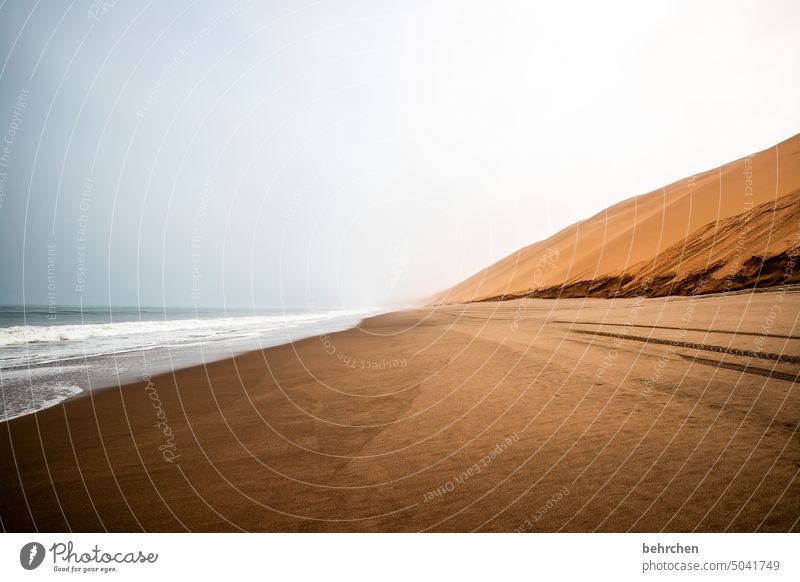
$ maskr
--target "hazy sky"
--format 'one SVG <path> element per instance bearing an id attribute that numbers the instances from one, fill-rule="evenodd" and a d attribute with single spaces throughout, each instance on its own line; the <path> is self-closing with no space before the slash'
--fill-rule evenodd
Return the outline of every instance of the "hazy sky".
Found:
<path id="1" fill-rule="evenodd" d="M 418 298 L 457 282 L 521 246 L 534 242 L 615 202 L 769 146 L 800 131 L 800 2 L 781 2 L 481 2 L 449 1 L 118 2 L 5 0 L 0 11 L 0 303 L 165 305 L 359 308 Z"/>

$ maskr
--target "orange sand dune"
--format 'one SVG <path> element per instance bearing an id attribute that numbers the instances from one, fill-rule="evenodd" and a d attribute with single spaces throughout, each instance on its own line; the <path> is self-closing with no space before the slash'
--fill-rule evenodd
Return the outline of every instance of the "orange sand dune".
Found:
<path id="1" fill-rule="evenodd" d="M 641 293 L 659 296 L 678 294 L 682 295 L 736 290 L 759 287 L 769 287 L 800 282 L 800 270 L 795 268 L 800 248 L 800 189 L 775 201 L 766 202 L 749 211 L 724 220 L 710 223 L 658 255 L 653 262 L 631 270 L 632 281 L 622 281 L 613 295 L 629 296 Z"/>
<path id="2" fill-rule="evenodd" d="M 431 303 L 447 304 L 535 295 L 544 290 L 572 288 L 571 296 L 583 296 L 593 294 L 591 281 L 624 282 L 642 277 L 656 266 L 659 275 L 679 275 L 699 266 L 698 261 L 711 260 L 703 269 L 719 261 L 722 257 L 695 252 L 691 264 L 683 264 L 683 254 L 675 252 L 675 246 L 692 245 L 692 236 L 702 230 L 705 244 L 713 242 L 708 232 L 717 232 L 714 226 L 744 213 L 753 214 L 756 206 L 761 213 L 777 205 L 777 200 L 800 190 L 800 134 L 769 149 L 703 173 L 678 181 L 658 190 L 623 201 L 588 219 L 569 226 L 551 237 L 515 252 L 436 297 Z M 748 246 L 756 238 L 748 234 L 743 247 L 738 235 L 731 237 L 731 229 L 750 222 L 742 220 L 727 224 L 728 230 L 722 233 L 728 242 L 733 238 L 739 247 L 736 256 L 740 265 L 767 249 L 773 256 L 790 250 L 798 242 L 789 231 L 763 245 Z M 671 251 L 672 263 L 664 264 L 664 251 Z M 680 293 L 682 286 L 672 286 L 673 292 Z M 797 205 L 796 194 L 791 204 Z M 794 231 L 799 230 L 795 220 Z"/>

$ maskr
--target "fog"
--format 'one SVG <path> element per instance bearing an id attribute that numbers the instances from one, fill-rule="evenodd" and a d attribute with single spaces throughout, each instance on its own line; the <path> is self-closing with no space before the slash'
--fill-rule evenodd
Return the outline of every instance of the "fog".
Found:
<path id="1" fill-rule="evenodd" d="M 297 309 L 350 309 L 407 304 L 456 283 L 521 246 L 533 243 L 620 200 L 749 154 L 800 132 L 800 5 L 795 2 L 679 2 L 647 7 L 640 2 L 585 3 L 381 1 L 277 2 L 74 2 L 69 5 L 6 0 L 0 9 L 0 303 L 109 305 L 269 307 Z"/>

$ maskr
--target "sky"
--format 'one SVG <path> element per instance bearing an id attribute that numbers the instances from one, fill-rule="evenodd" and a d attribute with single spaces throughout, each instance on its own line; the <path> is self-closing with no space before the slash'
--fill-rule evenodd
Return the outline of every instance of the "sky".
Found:
<path id="1" fill-rule="evenodd" d="M 58 3 L 5 0 L 0 13 L 0 304 L 244 307 L 296 309 L 358 309 L 409 304 L 456 283 L 519 248 L 542 239 L 621 200 L 774 145 L 800 131 L 800 4 L 794 1 L 680 2 L 380 1 L 77 1 Z"/>

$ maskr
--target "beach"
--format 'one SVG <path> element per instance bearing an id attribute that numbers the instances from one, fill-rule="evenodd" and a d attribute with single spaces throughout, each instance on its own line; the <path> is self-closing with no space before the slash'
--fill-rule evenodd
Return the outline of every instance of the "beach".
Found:
<path id="1" fill-rule="evenodd" d="M 0 518 L 4 531 L 478 531 L 497 532 L 616 531 L 800 531 L 800 439 L 798 433 L 800 350 L 800 289 L 788 285 L 765 291 L 664 298 L 524 299 L 419 308 L 366 319 L 354 329 L 309 338 L 88 393 L 38 413 L 0 423 Z"/>

